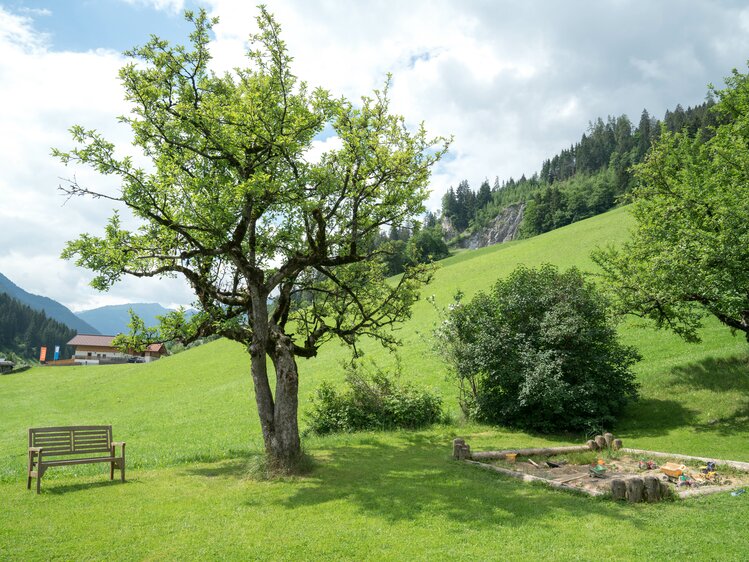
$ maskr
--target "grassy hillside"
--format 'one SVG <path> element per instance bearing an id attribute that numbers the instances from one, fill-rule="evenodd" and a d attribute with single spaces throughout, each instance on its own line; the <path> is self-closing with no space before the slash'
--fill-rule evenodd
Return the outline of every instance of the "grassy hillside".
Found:
<path id="1" fill-rule="evenodd" d="M 573 496 L 507 480 L 450 461 L 450 440 L 460 434 L 476 449 L 580 440 L 579 436 L 540 436 L 459 422 L 418 432 L 368 433 L 306 439 L 305 445 L 317 464 L 311 476 L 278 482 L 259 482 L 246 475 L 262 446 L 249 377 L 249 359 L 239 345 L 218 341 L 151 364 L 65 368 L 37 368 L 20 375 L 0 377 L 0 535 L 0 559 L 99 558 L 104 554 L 130 559 L 275 559 L 366 558 L 471 559 L 547 557 L 589 559 L 675 556 L 740 559 L 749 549 L 744 523 L 749 517 L 749 494 L 735 498 L 725 494 L 673 504 L 628 506 Z M 620 329 L 625 340 L 639 347 L 644 357 L 638 368 L 643 400 L 629 410 L 615 431 L 627 445 L 749 461 L 749 377 L 745 343 L 714 322 L 705 327 L 702 345 L 687 345 L 671 335 L 629 322 Z M 434 282 L 424 291 L 444 307 L 458 288 L 470 296 L 521 264 L 535 265 L 545 262 L 591 270 L 589 252 L 595 246 L 623 241 L 631 221 L 623 208 L 529 240 L 462 253 L 443 262 Z M 26 430 L 29 426 L 112 423 L 115 439 L 127 440 L 129 483 L 110 484 L 101 465 L 49 470 L 40 497 L 25 490 Z M 439 389 L 457 419 L 454 388 L 432 346 L 430 334 L 438 313 L 423 299 L 401 331 L 404 344 L 401 354 L 405 377 Z M 303 411 L 313 390 L 322 380 L 339 381 L 346 350 L 332 345 L 313 360 L 301 360 L 300 403 Z M 382 364 L 393 360 L 380 347 L 368 345 L 367 354 Z"/>

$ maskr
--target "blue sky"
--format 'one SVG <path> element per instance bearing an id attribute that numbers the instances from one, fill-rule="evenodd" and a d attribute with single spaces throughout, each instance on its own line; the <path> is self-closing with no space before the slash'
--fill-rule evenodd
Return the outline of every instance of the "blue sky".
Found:
<path id="1" fill-rule="evenodd" d="M 52 49 L 62 51 L 68 50 L 77 51 L 93 50 L 101 48 L 121 51 L 146 42 L 152 32 L 171 41 L 182 41 L 189 28 L 179 11 L 168 9 L 159 9 L 152 4 L 141 2 L 127 2 L 123 0 L 45 1 L 21 1 L 1 2 L 9 11 L 33 17 L 36 30 L 48 34 Z M 186 2 L 184 7 L 192 8 L 196 3 Z"/>
<path id="2" fill-rule="evenodd" d="M 382 85 L 388 72 L 392 74 L 391 107 L 411 125 L 424 121 L 430 133 L 455 136 L 451 151 L 432 175 L 429 207 L 438 208 L 442 193 L 465 178 L 474 189 L 485 179 L 517 177 L 538 171 L 542 161 L 578 140 L 592 119 L 625 113 L 636 123 L 644 107 L 657 118 L 677 104 L 694 105 L 704 101 L 707 83 L 721 84 L 733 67 L 745 70 L 749 52 L 749 4 L 740 1 L 684 0 L 534 0 L 408 0 L 267 0 L 266 4 L 280 22 L 298 77 L 355 101 Z M 130 302 L 159 302 L 166 306 L 191 303 L 193 297 L 183 283 L 155 280 L 127 280 L 103 295 L 87 286 L 92 274 L 58 258 L 65 243 L 85 232 L 100 233 L 112 208 L 103 201 L 64 201 L 57 190 L 61 178 L 74 176 L 98 190 L 118 190 L 116 183 L 85 170 L 66 168 L 50 156 L 51 147 L 70 148 L 69 126 L 77 124 L 96 129 L 114 142 L 120 153 L 133 153 L 128 129 L 117 123 L 117 116 L 128 112 L 116 73 L 126 61 L 121 51 L 146 42 L 152 33 L 175 42 L 185 42 L 189 29 L 180 11 L 200 5 L 220 18 L 211 47 L 214 68 L 218 73 L 244 65 L 248 37 L 255 29 L 256 3 L 236 0 L 0 0 L 0 177 L 0 271 L 26 290 L 54 298 L 75 309 Z M 335 147 L 336 138 L 323 135 L 312 147 L 315 154 Z"/>

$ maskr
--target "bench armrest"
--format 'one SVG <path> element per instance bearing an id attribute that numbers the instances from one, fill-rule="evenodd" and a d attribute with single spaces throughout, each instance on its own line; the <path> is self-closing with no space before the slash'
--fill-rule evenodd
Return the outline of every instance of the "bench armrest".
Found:
<path id="1" fill-rule="evenodd" d="M 126 444 L 126 442 L 124 442 L 116 441 L 118 442 L 112 441 L 111 444 L 114 448 L 114 446 L 119 446 L 124 447 Z"/>
<path id="2" fill-rule="evenodd" d="M 29 447 L 28 450 L 30 452 L 35 452 L 37 453 L 42 451 L 43 449 L 43 447 Z"/>

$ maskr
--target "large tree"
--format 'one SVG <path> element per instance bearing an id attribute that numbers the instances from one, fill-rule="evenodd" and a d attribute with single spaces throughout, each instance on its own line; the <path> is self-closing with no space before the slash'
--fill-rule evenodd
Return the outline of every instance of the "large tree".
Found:
<path id="1" fill-rule="evenodd" d="M 117 157 L 114 146 L 98 133 L 78 126 L 72 128 L 76 149 L 54 152 L 64 163 L 89 165 L 101 173 L 118 177 L 122 188 L 110 195 L 71 181 L 61 188 L 71 195 L 102 197 L 122 202 L 141 223 L 135 230 L 126 230 L 116 212 L 110 219 L 103 237 L 85 234 L 67 244 L 62 256 L 97 273 L 92 286 L 105 291 L 124 276 L 146 277 L 183 276 L 195 291 L 199 313 L 188 322 L 176 314 L 165 319 L 162 328 L 183 341 L 216 333 L 243 344 L 250 355 L 254 391 L 267 453 L 282 466 L 292 466 L 299 454 L 297 357 L 314 357 L 322 343 L 336 337 L 353 347 L 361 336 L 370 336 L 389 346 L 397 343 L 391 325 L 408 317 L 420 285 L 430 277 L 428 266 L 409 267 L 396 283 L 386 281 L 383 259 L 389 248 L 371 243 L 381 230 L 422 213 L 430 170 L 448 147 L 444 138 L 429 139 L 423 126 L 410 133 L 401 117 L 389 114 L 387 88 L 363 99 L 358 107 L 319 88 L 311 91 L 290 72 L 290 58 L 274 17 L 262 7 L 258 17 L 259 33 L 252 36 L 247 68 L 218 76 L 210 70 L 209 40 L 213 21 L 203 12 L 185 14 L 194 25 L 190 47 L 174 46 L 159 38 L 125 53 L 134 60 L 119 73 L 132 114 L 120 119 L 131 126 L 135 143 L 150 161 L 149 168 L 138 167 L 130 157 Z M 340 139 L 340 147 L 311 162 L 307 155 L 316 136 L 327 127 Z M 275 386 L 269 381 L 268 358 L 275 372 Z"/>
<path id="2" fill-rule="evenodd" d="M 631 240 L 620 249 L 610 248 L 595 252 L 594 259 L 603 269 L 604 275 L 617 296 L 622 311 L 653 319 L 658 327 L 670 328 L 688 340 L 698 340 L 698 330 L 705 315 L 712 315 L 733 330 L 743 332 L 749 342 L 749 76 L 735 71 L 726 81 L 726 89 L 714 92 L 719 101 L 714 108 L 720 123 L 707 141 L 700 133 L 693 137 L 687 130 L 670 132 L 665 126 L 644 163 L 636 167 L 637 186 L 631 211 L 637 222 Z"/>

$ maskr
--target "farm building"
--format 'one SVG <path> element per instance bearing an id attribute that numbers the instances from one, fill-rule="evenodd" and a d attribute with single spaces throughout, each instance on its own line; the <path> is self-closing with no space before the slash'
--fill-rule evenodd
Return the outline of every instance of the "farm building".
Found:
<path id="1" fill-rule="evenodd" d="M 152 362 L 169 353 L 163 343 L 150 344 L 144 352 L 138 353 L 134 352 L 124 353 L 113 346 L 112 342 L 115 336 L 78 334 L 67 343 L 75 348 L 73 359 L 76 364 L 113 364 L 131 362 Z"/>

